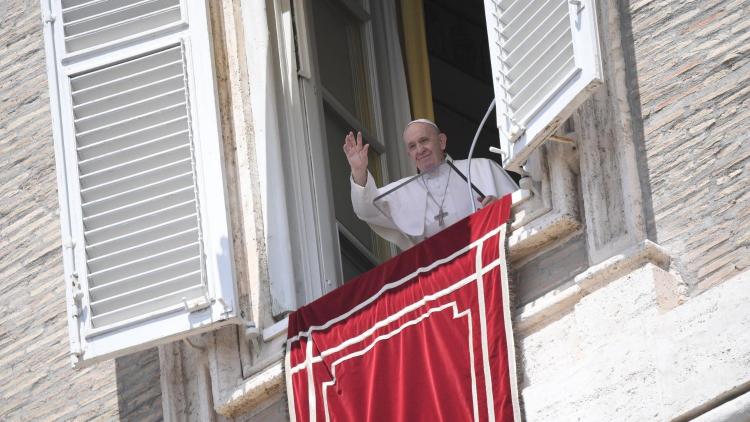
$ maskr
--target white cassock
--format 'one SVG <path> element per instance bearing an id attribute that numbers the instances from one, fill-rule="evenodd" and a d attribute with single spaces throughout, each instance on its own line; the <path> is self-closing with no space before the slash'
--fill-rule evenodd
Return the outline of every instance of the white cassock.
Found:
<path id="1" fill-rule="evenodd" d="M 466 181 L 451 168 L 447 163 L 443 162 L 436 169 L 422 174 L 407 184 L 377 200 L 377 207 L 373 203 L 374 199 L 404 183 L 409 178 L 405 178 L 378 189 L 371 175 L 368 171 L 366 186 L 360 186 L 351 179 L 351 193 L 353 208 L 358 217 L 367 223 L 379 235 L 404 250 L 460 220 L 472 213 Z M 471 175 L 473 184 L 485 195 L 500 198 L 517 189 L 516 185 L 497 163 L 488 159 L 476 158 L 471 160 L 472 168 Z M 468 171 L 467 160 L 453 161 L 454 166 L 466 176 Z M 478 194 L 473 192 L 472 196 L 478 210 L 482 204 L 477 200 Z M 441 205 L 444 213 L 442 227 L 440 223 Z"/>

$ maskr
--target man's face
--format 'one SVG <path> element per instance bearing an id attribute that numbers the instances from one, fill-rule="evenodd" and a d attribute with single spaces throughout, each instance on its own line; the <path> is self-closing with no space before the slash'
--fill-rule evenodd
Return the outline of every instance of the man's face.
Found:
<path id="1" fill-rule="evenodd" d="M 435 127 L 425 123 L 417 122 L 408 126 L 403 135 L 404 140 L 407 152 L 420 172 L 427 172 L 431 170 L 441 163 L 443 159 L 447 138 L 444 134 L 438 132 Z"/>

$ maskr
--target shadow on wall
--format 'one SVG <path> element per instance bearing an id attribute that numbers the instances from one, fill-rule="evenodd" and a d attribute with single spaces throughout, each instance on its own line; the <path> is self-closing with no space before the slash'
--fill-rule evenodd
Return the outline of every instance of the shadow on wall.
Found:
<path id="1" fill-rule="evenodd" d="M 160 378 L 160 370 L 158 348 L 153 348 L 148 350 L 131 354 L 115 359 L 119 418 L 121 421 L 140 422 L 163 420 Z"/>
<path id="2" fill-rule="evenodd" d="M 620 28 L 622 40 L 622 47 L 625 64 L 626 84 L 629 93 L 628 98 L 631 114 L 631 126 L 636 153 L 640 181 L 641 193 L 643 200 L 643 209 L 648 239 L 657 241 L 651 187 L 650 176 L 646 154 L 645 136 L 638 79 L 634 40 L 632 30 L 632 20 L 630 12 L 630 1 L 618 2 L 618 13 L 620 17 Z"/>

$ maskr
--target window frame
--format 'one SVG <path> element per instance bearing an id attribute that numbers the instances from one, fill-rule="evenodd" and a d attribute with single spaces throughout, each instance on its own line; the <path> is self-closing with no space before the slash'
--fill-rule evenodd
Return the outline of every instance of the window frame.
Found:
<path id="1" fill-rule="evenodd" d="M 324 109 L 329 106 L 336 114 L 350 125 L 360 123 L 356 117 L 342 106 L 322 84 L 318 64 L 318 58 L 314 43 L 314 24 L 309 4 L 301 5 L 305 9 L 295 11 L 298 22 L 303 21 L 304 33 L 298 30 L 297 36 L 306 39 L 302 44 L 307 46 L 308 51 L 300 51 L 300 55 L 306 56 L 302 61 L 308 64 L 307 75 L 300 75 L 300 84 L 307 113 L 308 140 L 313 171 L 313 186 L 316 196 L 315 208 L 318 219 L 318 231 L 320 240 L 326 289 L 330 290 L 344 283 L 341 257 L 339 235 L 344 236 L 359 249 L 368 249 L 347 231 L 338 230 L 340 223 L 335 217 L 333 195 L 330 191 L 331 181 L 331 174 L 327 165 L 327 143 L 324 120 Z M 389 178 L 387 151 L 384 139 L 379 86 L 375 69 L 376 55 L 372 30 L 372 17 L 367 0 L 361 5 L 346 0 L 330 0 L 344 8 L 361 23 L 362 34 L 364 67 L 368 69 L 366 77 L 370 96 L 374 123 L 374 133 L 363 132 L 363 136 L 377 151 L 380 156 L 385 181 Z M 391 255 L 395 252 L 391 246 Z"/>

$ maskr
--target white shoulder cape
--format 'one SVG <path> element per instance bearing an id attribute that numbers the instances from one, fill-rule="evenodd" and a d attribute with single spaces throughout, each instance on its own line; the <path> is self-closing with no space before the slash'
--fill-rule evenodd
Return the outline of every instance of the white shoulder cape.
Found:
<path id="1" fill-rule="evenodd" d="M 376 187 L 372 175 L 368 172 L 367 182 L 364 187 L 358 185 L 351 179 L 351 193 L 353 209 L 359 218 L 368 223 L 377 234 L 396 245 L 404 251 L 424 239 L 427 203 L 427 193 L 423 185 L 411 177 L 402 179 L 380 188 Z M 500 166 L 492 160 L 480 158 L 472 159 L 472 183 L 484 194 L 500 198 L 516 189 L 516 185 Z M 449 184 L 447 194 L 462 201 L 470 201 L 466 183 L 463 179 L 457 177 Z M 457 169 L 467 176 L 468 160 L 452 161 Z M 464 215 L 454 216 L 453 221 L 457 221 L 470 214 L 470 205 Z M 372 201 L 386 192 L 392 192 L 377 200 L 377 207 Z"/>

